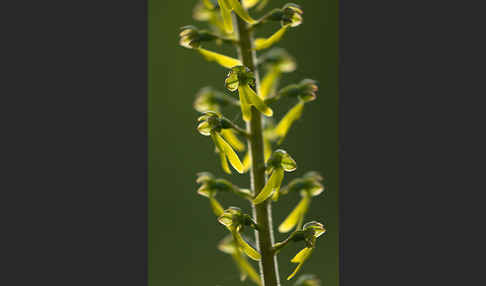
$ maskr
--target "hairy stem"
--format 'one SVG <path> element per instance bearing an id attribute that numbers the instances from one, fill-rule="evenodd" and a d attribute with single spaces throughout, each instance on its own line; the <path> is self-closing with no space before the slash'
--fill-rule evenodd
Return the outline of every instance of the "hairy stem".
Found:
<path id="1" fill-rule="evenodd" d="M 274 237 L 273 233 L 272 216 L 270 199 L 258 205 L 253 205 L 253 215 L 261 230 L 255 232 L 257 246 L 261 254 L 261 260 L 259 264 L 262 285 L 267 286 L 280 286 L 277 260 L 273 250 Z M 247 131 L 250 135 L 248 143 L 251 159 L 251 186 L 255 196 L 262 190 L 266 182 L 263 143 L 262 120 L 262 116 L 259 111 L 252 106 L 251 111 L 251 121 L 246 123 Z M 234 15 L 236 23 L 235 29 L 238 34 L 238 49 L 239 57 L 244 65 L 254 72 L 256 83 L 256 91 L 259 91 L 259 76 L 256 67 L 256 55 L 253 49 L 254 41 L 251 29 L 245 21 Z"/>

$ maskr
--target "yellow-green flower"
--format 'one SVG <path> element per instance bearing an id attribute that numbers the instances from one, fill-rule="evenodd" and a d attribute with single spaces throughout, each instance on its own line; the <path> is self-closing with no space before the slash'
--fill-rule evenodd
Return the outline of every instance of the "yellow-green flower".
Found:
<path id="1" fill-rule="evenodd" d="M 247 11 L 238 0 L 218 0 L 218 1 L 226 32 L 229 33 L 233 32 L 233 28 L 231 12 L 233 11 L 241 18 L 248 23 L 253 24 L 257 22 L 249 15 Z"/>
<path id="2" fill-rule="evenodd" d="M 225 84 L 226 88 L 232 92 L 238 90 L 238 91 L 243 118 L 246 122 L 251 120 L 251 106 L 253 106 L 266 116 L 273 116 L 273 110 L 265 104 L 262 98 L 258 96 L 251 86 L 255 86 L 255 81 L 254 74 L 246 67 L 240 65 L 233 67 L 226 77 Z"/>
<path id="3" fill-rule="evenodd" d="M 228 235 L 218 244 L 218 249 L 223 252 L 231 255 L 240 272 L 240 277 L 241 281 L 245 281 L 248 276 L 252 281 L 258 285 L 261 285 L 261 283 L 259 275 L 243 254 L 237 243 L 234 239 L 232 235 Z"/>
<path id="4" fill-rule="evenodd" d="M 201 47 L 201 43 L 218 39 L 218 37 L 211 33 L 206 31 L 202 31 L 193 26 L 185 26 L 180 33 L 180 45 L 187 48 L 196 50 L 208 61 L 213 61 L 226 68 L 230 68 L 241 65 L 241 61 L 237 59 L 224 55 L 205 49 Z"/>
<path id="5" fill-rule="evenodd" d="M 309 274 L 305 274 L 299 277 L 294 285 L 295 286 L 321 286 L 321 282 L 315 275 Z"/>
<path id="6" fill-rule="evenodd" d="M 231 192 L 246 198 L 250 198 L 252 195 L 250 191 L 246 189 L 241 189 L 231 183 L 227 180 L 219 178 L 215 178 L 211 173 L 207 172 L 202 172 L 197 174 L 197 178 L 196 183 L 201 184 L 197 191 L 198 194 L 209 198 L 210 204 L 213 211 L 218 217 L 224 213 L 224 209 L 218 201 L 217 202 L 216 196 L 218 193 L 225 192 Z"/>
<path id="7" fill-rule="evenodd" d="M 199 112 L 203 113 L 209 111 L 221 112 L 222 108 L 232 105 L 239 106 L 239 102 L 235 100 L 221 92 L 209 86 L 200 89 L 196 94 L 196 98 L 193 104 L 194 108 Z"/>
<path id="8" fill-rule="evenodd" d="M 296 169 L 297 165 L 294 159 L 284 150 L 278 149 L 272 155 L 269 159 L 267 163 L 267 173 L 271 174 L 263 189 L 262 189 L 254 200 L 254 204 L 260 204 L 273 195 L 274 192 L 278 192 L 284 177 L 284 171 L 288 172 L 292 172 Z"/>
<path id="9" fill-rule="evenodd" d="M 281 22 L 281 28 L 271 36 L 267 38 L 259 38 L 255 39 L 255 49 L 260 50 L 265 49 L 270 47 L 281 40 L 283 36 L 290 27 L 296 27 L 302 23 L 302 16 L 303 12 L 298 5 L 294 4 L 287 4 L 281 9 L 276 9 L 273 14 L 268 17 L 269 20 L 276 20 Z"/>
<path id="10" fill-rule="evenodd" d="M 301 232 L 303 236 L 306 243 L 306 247 L 299 252 L 295 256 L 291 261 L 292 263 L 296 263 L 298 264 L 296 268 L 293 273 L 288 276 L 287 280 L 292 279 L 302 267 L 304 262 L 310 257 L 315 247 L 315 242 L 317 238 L 326 232 L 326 231 L 322 224 L 318 222 L 313 221 L 308 223 L 304 225 L 303 229 Z"/>
<path id="11" fill-rule="evenodd" d="M 293 180 L 284 188 L 280 189 L 280 191 L 274 193 L 273 199 L 277 201 L 279 194 L 286 194 L 290 192 L 299 192 L 302 197 L 301 201 L 297 205 L 293 210 L 281 224 L 278 228 L 279 232 L 285 233 L 288 232 L 297 226 L 298 229 L 300 229 L 302 225 L 305 215 L 308 209 L 311 202 L 311 198 L 319 195 L 324 191 L 324 187 L 321 182 L 323 178 L 315 172 L 309 172 L 302 177 Z"/>
<path id="12" fill-rule="evenodd" d="M 297 104 L 287 112 L 285 116 L 281 120 L 272 132 L 271 137 L 275 137 L 280 139 L 279 144 L 283 141 L 287 134 L 290 128 L 295 121 L 301 118 L 304 108 L 304 103 L 315 100 L 318 88 L 315 81 L 310 79 L 306 79 L 301 82 L 297 84 L 290 85 L 286 87 L 279 91 L 279 96 L 284 96 L 297 97 L 299 100 Z"/>
<path id="13" fill-rule="evenodd" d="M 218 37 L 210 32 L 203 30 L 199 30 L 196 26 L 188 25 L 190 26 L 185 26 L 181 28 L 180 37 L 180 45 L 190 49 L 199 48 L 202 42 L 207 42 L 216 40 Z"/>
<path id="14" fill-rule="evenodd" d="M 196 99 L 193 105 L 196 110 L 202 113 L 212 111 L 220 113 L 222 108 L 228 105 L 234 105 L 239 106 L 238 102 L 211 87 L 203 87 L 196 95 Z M 221 129 L 220 133 L 224 138 L 232 147 L 238 151 L 242 151 L 245 150 L 245 145 L 237 136 L 234 130 L 230 128 L 226 129 Z"/>
<path id="15" fill-rule="evenodd" d="M 205 136 L 211 136 L 212 139 L 216 147 L 219 152 L 221 159 L 222 167 L 225 172 L 231 174 L 227 161 L 229 161 L 232 166 L 236 170 L 240 173 L 243 173 L 243 166 L 238 156 L 231 146 L 221 135 L 222 129 L 226 129 L 224 125 L 224 121 L 222 117 L 219 113 L 210 111 L 203 114 L 198 119 L 199 123 L 197 128 L 200 133 Z"/>
<path id="16" fill-rule="evenodd" d="M 255 6 L 260 0 L 242 0 L 243 6 L 246 8 L 251 8 Z"/>
<path id="17" fill-rule="evenodd" d="M 274 93 L 277 85 L 282 73 L 287 73 L 295 71 L 296 67 L 296 63 L 293 57 L 289 54 L 282 48 L 274 48 L 260 57 L 259 62 L 260 64 L 264 65 L 267 71 L 261 82 L 260 87 L 260 96 L 265 99 L 266 98 Z"/>
<path id="18" fill-rule="evenodd" d="M 220 13 L 219 4 L 217 8 L 217 1 L 208 0 L 204 0 L 197 3 L 193 10 L 193 18 L 198 21 L 208 22 L 211 29 L 216 32 L 223 35 L 228 36 L 233 35 L 226 33 L 225 27 Z"/>
<path id="19" fill-rule="evenodd" d="M 257 224 L 247 214 L 243 214 L 240 208 L 236 207 L 231 207 L 226 209 L 222 215 L 217 220 L 226 227 L 231 233 L 238 246 L 247 256 L 256 261 L 260 261 L 261 257 L 260 253 L 251 246 L 245 241 L 240 232 L 241 232 L 244 226 L 249 226 L 253 228 L 258 229 Z"/>

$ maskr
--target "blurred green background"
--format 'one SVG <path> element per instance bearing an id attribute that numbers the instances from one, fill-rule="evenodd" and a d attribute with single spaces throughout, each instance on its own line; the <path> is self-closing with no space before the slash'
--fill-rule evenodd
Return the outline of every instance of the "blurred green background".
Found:
<path id="1" fill-rule="evenodd" d="M 253 285 L 249 279 L 244 283 L 239 283 L 239 275 L 230 256 L 218 251 L 216 245 L 227 233 L 226 229 L 217 222 L 210 209 L 207 198 L 196 195 L 195 173 L 208 170 L 217 176 L 223 177 L 242 187 L 249 187 L 249 174 L 226 176 L 221 168 L 211 140 L 196 131 L 196 119 L 198 114 L 192 107 L 196 92 L 203 86 L 211 85 L 223 91 L 227 70 L 213 63 L 206 62 L 199 54 L 178 45 L 180 26 L 192 24 L 202 28 L 205 24 L 192 20 L 192 9 L 198 0 L 149 0 L 149 56 L 148 60 L 149 76 L 148 130 L 149 134 L 149 262 L 149 286 L 168 285 Z M 317 274 L 325 286 L 338 286 L 338 64 L 338 0 L 309 1 L 295 0 L 290 1 L 301 5 L 304 11 L 304 21 L 301 26 L 291 29 L 277 46 L 287 49 L 298 61 L 298 71 L 282 76 L 281 87 L 311 77 L 319 82 L 318 99 L 306 105 L 303 118 L 295 123 L 281 147 L 289 152 L 298 163 L 297 171 L 286 174 L 284 183 L 311 170 L 319 171 L 325 178 L 326 191 L 312 202 L 306 221 L 315 220 L 323 222 L 328 230 L 327 234 L 319 238 L 316 250 L 301 272 Z M 282 285 L 293 285 L 295 280 L 288 282 L 284 280 L 296 267 L 289 261 L 303 245 L 299 244 L 284 249 L 279 256 L 280 272 Z M 275 229 L 300 199 L 299 194 L 291 194 L 282 198 L 273 208 Z M 227 196 L 220 196 L 222 204 L 226 207 L 236 204 L 251 214 L 248 203 Z M 294 102 L 290 100 L 283 100 L 281 104 L 272 106 L 278 121 Z M 271 24 L 258 31 L 257 36 L 267 36 L 278 29 L 279 24 Z M 286 1 L 271 0 L 265 11 L 285 5 Z M 276 240 L 281 241 L 287 237 L 275 231 Z M 237 118 L 238 113 L 230 113 L 229 119 Z M 225 49 L 232 56 L 236 57 L 236 52 Z M 237 123 L 244 127 L 242 120 L 238 118 Z M 253 12 L 254 18 L 263 15 Z"/>

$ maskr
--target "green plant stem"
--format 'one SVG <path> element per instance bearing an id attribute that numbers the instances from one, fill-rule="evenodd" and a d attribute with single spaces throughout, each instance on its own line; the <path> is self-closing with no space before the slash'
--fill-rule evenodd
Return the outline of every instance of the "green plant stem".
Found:
<path id="1" fill-rule="evenodd" d="M 277 260 L 273 250 L 274 237 L 273 234 L 272 215 L 270 199 L 258 205 L 252 205 L 253 211 L 253 215 L 260 229 L 259 231 L 255 231 L 257 246 L 261 254 L 261 260 L 259 264 L 262 285 L 267 286 L 280 286 Z M 248 143 L 251 159 L 251 186 L 255 196 L 262 190 L 266 182 L 263 143 L 262 116 L 259 111 L 252 106 L 251 111 L 251 120 L 246 124 L 247 131 L 250 135 Z M 252 33 L 247 23 L 235 15 L 236 25 L 235 29 L 238 34 L 238 50 L 240 59 L 244 65 L 254 72 L 257 92 L 259 85 L 259 76 L 256 67 L 256 55 L 253 47 L 254 41 Z"/>

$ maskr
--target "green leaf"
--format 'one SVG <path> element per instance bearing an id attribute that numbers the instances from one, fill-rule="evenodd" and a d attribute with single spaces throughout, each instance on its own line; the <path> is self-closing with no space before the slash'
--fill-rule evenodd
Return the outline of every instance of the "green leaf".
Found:
<path id="1" fill-rule="evenodd" d="M 262 203 L 272 195 L 274 191 L 278 191 L 281 185 L 284 175 L 284 169 L 282 168 L 276 168 L 272 173 L 271 177 L 269 179 L 264 187 L 261 191 L 253 201 L 255 205 Z"/>
<path id="2" fill-rule="evenodd" d="M 196 49 L 209 61 L 214 61 L 226 68 L 232 68 L 232 67 L 241 65 L 241 61 L 237 59 L 233 58 L 214 52 L 201 48 Z"/>
<path id="3" fill-rule="evenodd" d="M 233 168 L 239 172 L 240 174 L 243 173 L 243 166 L 238 156 L 232 148 L 221 136 L 221 135 L 216 132 L 212 132 L 211 135 L 214 141 L 220 152 L 224 153 L 224 154 L 229 161 Z"/>
<path id="4" fill-rule="evenodd" d="M 256 22 L 255 20 L 251 18 L 251 17 L 246 10 L 241 4 L 238 0 L 227 0 L 230 5 L 237 15 L 239 16 L 248 23 L 251 24 L 255 24 Z"/>
<path id="5" fill-rule="evenodd" d="M 267 72 L 262 80 L 260 87 L 260 96 L 264 99 L 266 98 L 273 93 L 274 93 L 275 89 L 275 88 L 280 77 L 281 73 L 280 69 L 277 67 L 273 67 L 268 71 L 270 72 Z"/>
<path id="6" fill-rule="evenodd" d="M 313 249 L 314 248 L 309 248 L 307 247 L 303 249 L 290 261 L 293 263 L 298 263 L 298 265 L 292 274 L 290 274 L 287 278 L 287 280 L 291 280 L 297 273 L 302 267 L 304 262 L 309 258 L 312 253 Z"/>
<path id="7" fill-rule="evenodd" d="M 308 207 L 310 203 L 310 199 L 308 196 L 304 196 L 298 204 L 294 209 L 281 224 L 278 229 L 280 233 L 286 233 L 293 229 L 303 217 L 307 211 Z"/>
<path id="8" fill-rule="evenodd" d="M 269 38 L 259 38 L 255 39 L 255 50 L 260 50 L 265 49 L 270 47 L 281 40 L 283 36 L 286 32 L 290 26 L 291 25 L 286 25 L 282 27 Z"/>
<path id="9" fill-rule="evenodd" d="M 275 128 L 273 132 L 279 137 L 280 137 L 279 144 L 283 141 L 293 123 L 301 117 L 303 112 L 304 106 L 304 102 L 302 101 L 298 101 L 300 102 L 287 112 L 287 113 L 281 120 L 279 123 Z"/>
<path id="10" fill-rule="evenodd" d="M 225 31 L 228 33 L 232 33 L 233 31 L 232 17 L 231 12 L 231 8 L 229 3 L 227 1 L 229 0 L 218 0 L 218 1 L 220 8 L 221 15 L 223 19 Z"/>
<path id="11" fill-rule="evenodd" d="M 238 244 L 245 254 L 252 259 L 256 261 L 257 261 L 261 260 L 261 256 L 259 252 L 257 251 L 246 242 L 241 236 L 241 235 L 238 230 L 233 230 L 232 232 L 235 239 Z"/>
<path id="12" fill-rule="evenodd" d="M 263 100 L 256 94 L 254 90 L 250 88 L 248 84 L 241 85 L 241 83 L 238 88 L 240 98 L 242 94 L 249 102 L 252 105 L 262 113 L 266 116 L 270 117 L 271 116 L 273 115 L 273 110 L 265 104 Z"/>
<path id="13" fill-rule="evenodd" d="M 245 144 L 241 142 L 234 132 L 234 130 L 232 129 L 223 129 L 222 131 L 221 129 L 221 134 L 228 143 L 234 148 L 238 151 L 242 151 L 245 150 Z"/>

